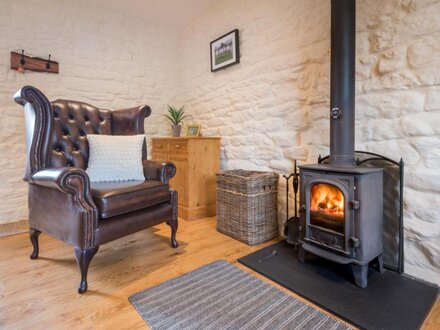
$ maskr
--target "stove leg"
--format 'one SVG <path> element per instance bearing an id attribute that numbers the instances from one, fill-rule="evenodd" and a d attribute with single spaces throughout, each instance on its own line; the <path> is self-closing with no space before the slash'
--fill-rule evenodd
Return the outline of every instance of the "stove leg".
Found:
<path id="1" fill-rule="evenodd" d="M 383 256 L 382 254 L 377 257 L 377 271 L 381 274 L 385 273 L 384 272 L 383 260 Z"/>
<path id="2" fill-rule="evenodd" d="M 298 258 L 300 262 L 305 263 L 306 253 L 305 249 L 300 245 L 298 247 Z"/>
<path id="3" fill-rule="evenodd" d="M 352 268 L 354 277 L 355 283 L 358 287 L 363 288 L 367 287 L 368 279 L 368 264 L 364 265 L 360 265 L 352 264 Z"/>

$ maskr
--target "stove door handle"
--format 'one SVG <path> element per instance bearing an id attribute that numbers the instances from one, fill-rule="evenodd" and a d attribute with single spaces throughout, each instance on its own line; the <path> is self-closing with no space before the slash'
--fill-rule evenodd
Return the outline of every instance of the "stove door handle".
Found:
<path id="1" fill-rule="evenodd" d="M 302 213 L 305 211 L 306 211 L 306 205 L 304 204 L 303 203 L 300 207 L 299 212 Z"/>
<path id="2" fill-rule="evenodd" d="M 349 202 L 350 207 L 355 210 L 358 210 L 360 207 L 360 202 L 356 200 L 353 200 Z"/>
<path id="3" fill-rule="evenodd" d="M 354 237 L 350 237 L 350 241 L 353 247 L 358 248 L 360 245 L 360 240 L 358 238 Z"/>

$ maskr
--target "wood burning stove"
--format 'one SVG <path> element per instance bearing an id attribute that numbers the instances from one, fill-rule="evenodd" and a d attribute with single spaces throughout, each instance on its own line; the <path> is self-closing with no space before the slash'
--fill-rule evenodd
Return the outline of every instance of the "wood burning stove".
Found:
<path id="1" fill-rule="evenodd" d="M 379 271 L 383 272 L 383 261 L 382 257 L 383 249 L 382 237 L 383 219 L 383 174 L 381 168 L 343 167 L 338 168 L 328 164 L 318 164 L 300 166 L 300 178 L 301 186 L 300 191 L 301 209 L 300 224 L 301 228 L 299 257 L 301 261 L 305 261 L 305 251 L 342 264 L 352 264 L 355 282 L 359 287 L 367 287 L 368 269 L 370 261 L 377 260 Z"/>
<path id="2" fill-rule="evenodd" d="M 331 7 L 331 70 L 330 151 L 329 164 L 320 164 L 300 166 L 300 198 L 301 202 L 299 259 L 304 261 L 306 252 L 343 264 L 352 264 L 355 284 L 363 288 L 367 285 L 369 263 L 376 259 L 379 271 L 383 271 L 383 245 L 382 241 L 383 219 L 383 169 L 359 167 L 355 161 L 354 137 L 355 101 L 355 0 L 332 0 Z"/>

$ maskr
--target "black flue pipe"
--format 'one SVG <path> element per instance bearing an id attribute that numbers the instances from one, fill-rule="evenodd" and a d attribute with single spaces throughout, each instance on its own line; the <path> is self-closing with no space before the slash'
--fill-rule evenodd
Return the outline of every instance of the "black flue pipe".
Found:
<path id="1" fill-rule="evenodd" d="M 355 55 L 356 11 L 355 0 L 331 0 L 331 75 L 330 124 L 330 163 L 335 166 L 351 166 L 355 165 Z"/>

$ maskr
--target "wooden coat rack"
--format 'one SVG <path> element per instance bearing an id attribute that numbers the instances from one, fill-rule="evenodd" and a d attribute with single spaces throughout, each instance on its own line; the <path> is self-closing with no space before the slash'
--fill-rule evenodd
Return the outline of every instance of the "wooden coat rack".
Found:
<path id="1" fill-rule="evenodd" d="M 49 59 L 45 59 L 37 57 L 31 57 L 15 52 L 11 52 L 11 69 L 18 70 L 18 71 L 22 70 L 26 70 L 38 72 L 45 72 L 59 74 L 59 63 L 55 61 Z M 22 60 L 24 60 L 24 64 L 22 64 Z"/>

